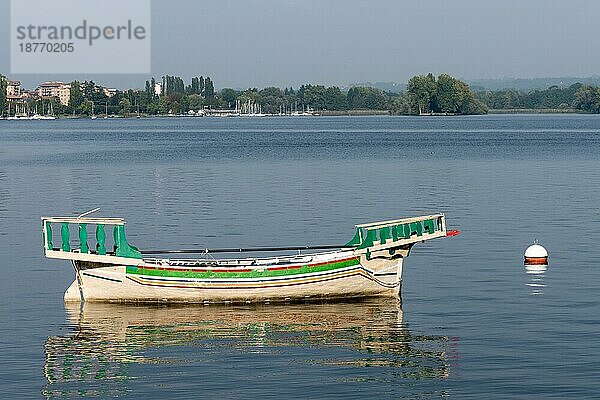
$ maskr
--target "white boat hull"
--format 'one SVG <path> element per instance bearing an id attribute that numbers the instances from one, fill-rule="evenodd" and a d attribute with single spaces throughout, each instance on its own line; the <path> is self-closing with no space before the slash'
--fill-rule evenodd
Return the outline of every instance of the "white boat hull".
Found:
<path id="1" fill-rule="evenodd" d="M 362 256 L 360 262 L 353 265 L 322 271 L 261 277 L 259 272 L 248 278 L 199 278 L 175 276 L 164 276 L 133 273 L 125 266 L 108 266 L 90 269 L 79 269 L 76 262 L 76 278 L 65 293 L 65 301 L 120 302 L 168 302 L 191 303 L 241 303 L 274 302 L 380 296 L 391 297 L 399 296 L 401 282 L 403 258 L 399 257 L 393 260 L 378 260 L 368 261 Z M 269 271 L 269 266 L 265 266 L 264 271 Z"/>

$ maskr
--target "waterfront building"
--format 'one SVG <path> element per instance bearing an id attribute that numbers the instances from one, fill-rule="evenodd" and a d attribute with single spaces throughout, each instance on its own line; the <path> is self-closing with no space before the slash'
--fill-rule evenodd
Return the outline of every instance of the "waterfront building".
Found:
<path id="1" fill-rule="evenodd" d="M 68 106 L 70 101 L 71 85 L 69 84 L 65 84 L 60 87 L 58 91 L 58 97 L 61 104 L 65 106 Z"/>
<path id="2" fill-rule="evenodd" d="M 45 82 L 39 85 L 37 89 L 37 95 L 42 99 L 46 99 L 57 98 L 62 105 L 66 106 L 69 104 L 70 98 L 71 85 L 63 82 L 55 81 Z"/>
<path id="3" fill-rule="evenodd" d="M 117 92 L 118 90 L 114 88 L 107 88 L 103 87 L 102 89 L 104 94 L 109 98 L 113 97 Z"/>
<path id="4" fill-rule="evenodd" d="M 30 93 L 27 91 L 22 89 L 20 81 L 13 80 L 9 80 L 7 83 L 6 94 L 6 98 L 8 102 L 8 109 L 9 115 L 24 115 L 26 112 L 28 99 L 31 97 Z"/>
<path id="5" fill-rule="evenodd" d="M 6 94 L 7 98 L 14 97 L 20 97 L 21 95 L 21 82 L 19 81 L 14 81 L 8 80 L 7 83 Z"/>
<path id="6" fill-rule="evenodd" d="M 38 96 L 43 99 L 49 99 L 54 97 L 59 98 L 59 94 L 61 87 L 65 86 L 64 82 L 43 82 L 38 88 Z"/>

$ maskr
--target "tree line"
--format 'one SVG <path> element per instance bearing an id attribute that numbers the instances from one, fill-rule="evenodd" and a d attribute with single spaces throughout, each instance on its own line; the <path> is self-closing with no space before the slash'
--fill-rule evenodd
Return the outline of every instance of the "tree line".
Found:
<path id="1" fill-rule="evenodd" d="M 118 91 L 110 96 L 93 81 L 72 81 L 69 105 L 61 105 L 57 99 L 29 100 L 31 107 L 39 103 L 43 110 L 50 102 L 56 114 L 80 116 L 93 114 L 126 115 L 134 113 L 153 115 L 183 114 L 208 108 L 221 109 L 231 109 L 246 104 L 256 105 L 262 112 L 275 114 L 283 112 L 301 111 L 308 108 L 319 111 L 343 112 L 351 110 L 373 110 L 401 114 L 415 114 L 433 112 L 462 113 L 480 113 L 486 111 L 482 108 L 473 107 L 473 96 L 466 84 L 447 75 L 441 75 L 437 79 L 430 75 L 411 78 L 406 93 L 393 93 L 370 87 L 353 87 L 345 91 L 336 86 L 305 84 L 296 89 L 272 87 L 237 90 L 228 87 L 217 92 L 211 77 L 193 77 L 188 85 L 181 77 L 167 75 L 157 80 L 153 78 L 145 82 L 144 90 L 132 90 Z M 4 85 L 0 99 L 0 110 L 6 110 L 6 90 Z"/>
<path id="2" fill-rule="evenodd" d="M 535 90 L 524 92 L 510 89 L 493 91 L 480 91 L 476 93 L 476 98 L 486 104 L 490 109 L 505 110 L 517 110 L 521 109 L 530 110 L 558 110 L 575 111 L 589 113 L 600 113 L 600 88 L 580 83 L 576 83 L 563 88 L 557 85 L 550 86 L 549 88 L 542 90 Z"/>
<path id="3" fill-rule="evenodd" d="M 600 114 L 600 88 L 578 83 L 565 88 L 554 86 L 547 89 L 524 92 L 513 90 L 481 91 L 474 93 L 465 82 L 446 74 L 438 75 L 429 74 L 414 76 L 409 80 L 405 91 L 397 94 L 370 87 L 353 87 L 345 91 L 337 86 L 305 84 L 296 89 L 271 87 L 240 90 L 227 88 L 217 91 L 210 77 L 193 77 L 188 84 L 180 77 L 166 75 L 157 80 L 153 78 L 145 82 L 144 90 L 117 91 L 111 97 L 93 81 L 72 81 L 69 106 L 60 105 L 58 99 L 30 100 L 30 108 L 40 106 L 43 111 L 51 103 L 56 114 L 81 116 L 93 114 L 128 115 L 135 113 L 154 115 L 182 114 L 207 108 L 222 109 L 231 109 L 244 104 L 256 104 L 265 113 L 277 114 L 283 111 L 303 110 L 308 107 L 320 111 L 343 112 L 354 110 L 373 110 L 405 115 L 432 114 L 485 114 L 490 109 L 561 109 Z M 7 79 L 0 74 L 0 114 L 6 115 L 8 107 L 6 93 Z"/>
<path id="4" fill-rule="evenodd" d="M 6 113 L 8 108 L 7 105 L 7 81 L 6 77 L 0 74 L 0 116 Z"/>
<path id="5" fill-rule="evenodd" d="M 263 113 L 275 114 L 286 111 L 304 110 L 309 107 L 315 110 L 345 111 L 356 109 L 381 110 L 390 110 L 393 102 L 397 95 L 386 93 L 378 89 L 367 87 L 351 88 L 348 92 L 344 92 L 337 86 L 326 87 L 322 85 L 302 85 L 298 89 L 288 88 L 267 87 L 262 89 L 252 88 L 241 90 L 226 88 L 215 92 L 213 81 L 208 77 L 193 77 L 188 85 L 180 77 L 166 76 L 159 81 L 153 78 L 146 82 L 144 90 L 131 90 L 120 92 L 109 98 L 103 91 L 92 90 L 96 85 L 93 81 L 71 83 L 71 94 L 69 106 L 60 108 L 65 114 L 88 115 L 91 111 L 91 103 L 95 104 L 97 113 L 108 110 L 108 114 L 120 114 L 125 115 L 138 112 L 151 115 L 178 115 L 207 108 L 218 109 L 232 109 L 248 103 L 258 105 Z M 157 82 L 161 84 L 159 93 L 155 92 Z"/>

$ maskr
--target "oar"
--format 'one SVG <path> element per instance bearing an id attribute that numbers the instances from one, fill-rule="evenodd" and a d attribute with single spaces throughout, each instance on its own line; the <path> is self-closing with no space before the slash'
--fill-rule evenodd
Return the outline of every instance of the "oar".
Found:
<path id="1" fill-rule="evenodd" d="M 141 250 L 141 254 L 194 254 L 217 253 L 227 253 L 250 252 L 275 252 L 280 251 L 303 250 L 332 249 L 352 249 L 355 247 L 335 245 L 320 245 L 316 246 L 271 247 L 234 248 L 198 249 L 165 250 Z"/>

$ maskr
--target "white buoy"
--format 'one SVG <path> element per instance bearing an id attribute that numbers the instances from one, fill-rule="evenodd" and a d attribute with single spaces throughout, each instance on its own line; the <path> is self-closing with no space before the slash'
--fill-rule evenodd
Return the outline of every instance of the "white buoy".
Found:
<path id="1" fill-rule="evenodd" d="M 548 263 L 548 253 L 546 249 L 542 246 L 536 240 L 533 244 L 526 249 L 524 255 L 524 265 L 542 265 L 546 266 Z"/>

